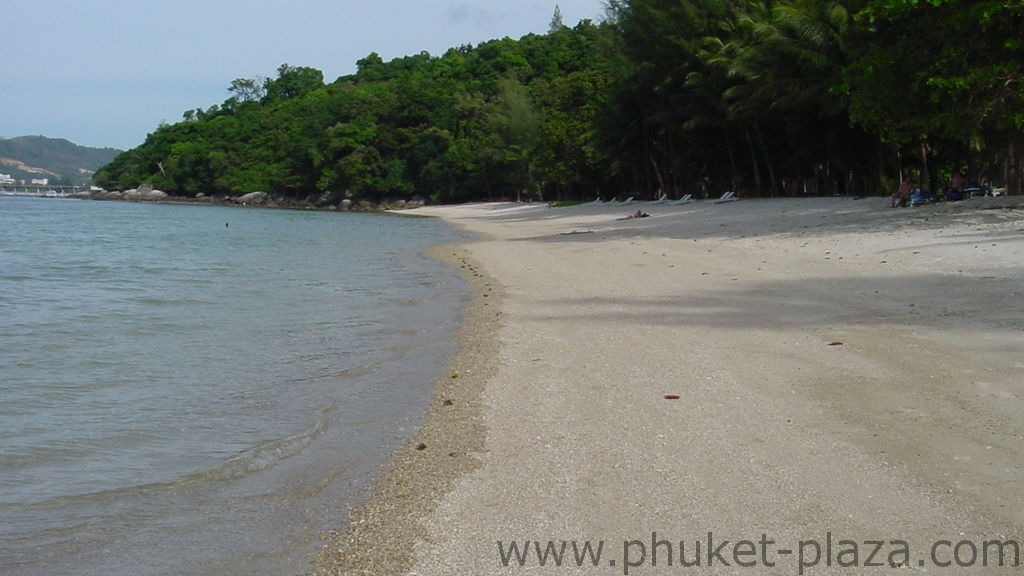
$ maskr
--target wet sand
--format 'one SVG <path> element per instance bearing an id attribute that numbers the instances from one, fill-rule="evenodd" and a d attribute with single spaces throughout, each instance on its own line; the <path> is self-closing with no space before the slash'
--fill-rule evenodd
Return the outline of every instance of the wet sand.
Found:
<path id="1" fill-rule="evenodd" d="M 695 541 L 771 540 L 782 551 L 828 540 L 907 542 L 909 569 L 935 572 L 929 553 L 935 541 L 1019 541 L 1024 533 L 1024 378 L 1024 211 L 1018 198 L 995 198 L 892 211 L 881 198 L 830 198 L 618 205 L 549 208 L 543 205 L 487 204 L 419 209 L 482 235 L 482 240 L 447 249 L 446 257 L 474 279 L 477 294 L 451 374 L 441 380 L 426 426 L 396 457 L 371 500 L 354 515 L 350 529 L 328 538 L 316 574 L 527 574 L 557 571 L 625 574 L 661 573 L 669 560 L 663 547 L 658 567 L 652 567 L 653 535 L 670 542 L 686 541 L 689 558 Z M 536 555 L 504 567 L 497 542 L 604 541 L 600 566 L 539 567 Z M 796 573 L 797 554 L 772 554 L 763 543 L 757 550 L 755 572 Z M 728 548 L 729 563 L 687 569 L 701 574 L 738 571 Z M 813 574 L 851 573 L 851 567 L 827 566 L 823 557 Z M 980 551 L 974 566 L 941 568 L 942 572 L 982 573 Z M 622 220 L 639 208 L 651 217 Z M 952 560 L 952 552 L 940 549 L 939 561 Z M 865 544 L 858 565 L 868 562 Z"/>

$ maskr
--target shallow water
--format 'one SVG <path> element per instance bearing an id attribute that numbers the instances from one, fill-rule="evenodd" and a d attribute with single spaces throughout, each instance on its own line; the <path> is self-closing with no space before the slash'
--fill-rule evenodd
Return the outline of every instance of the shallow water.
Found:
<path id="1" fill-rule="evenodd" d="M 374 215 L 0 197 L 0 574 L 285 574 L 302 572 L 321 532 L 340 526 L 381 463 L 419 422 L 433 383 L 454 347 L 452 340 L 466 288 L 455 273 L 421 255 L 426 245 L 460 239 L 459 234 L 437 220 Z"/>

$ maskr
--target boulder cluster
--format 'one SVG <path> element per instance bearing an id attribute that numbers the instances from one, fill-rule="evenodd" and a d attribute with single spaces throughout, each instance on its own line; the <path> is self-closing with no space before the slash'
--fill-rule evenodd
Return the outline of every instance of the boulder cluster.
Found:
<path id="1" fill-rule="evenodd" d="M 175 196 L 149 186 L 140 187 L 121 191 L 112 191 L 97 189 L 75 193 L 73 197 L 83 199 L 137 201 L 155 201 L 185 203 L 214 204 L 246 206 L 369 212 L 370 211 L 411 209 L 422 206 L 426 203 L 420 198 L 409 200 L 401 199 L 377 203 L 373 203 L 366 200 L 354 200 L 344 193 L 328 192 L 311 195 L 304 199 L 298 199 L 287 197 L 279 197 L 265 191 L 257 191 L 235 196 L 229 195 L 208 195 L 201 193 L 191 197 Z"/>

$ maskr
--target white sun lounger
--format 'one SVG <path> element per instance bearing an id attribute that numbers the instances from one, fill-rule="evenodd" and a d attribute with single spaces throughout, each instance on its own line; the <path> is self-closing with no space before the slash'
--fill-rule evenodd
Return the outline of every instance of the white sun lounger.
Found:
<path id="1" fill-rule="evenodd" d="M 734 195 L 736 194 L 732 191 L 727 191 L 717 200 L 713 203 L 719 204 L 717 203 L 723 203 L 736 201 L 740 199 Z"/>
<path id="2" fill-rule="evenodd" d="M 668 202 L 673 205 L 685 204 L 693 202 L 692 194 L 687 194 L 682 197 L 676 200 Z"/>

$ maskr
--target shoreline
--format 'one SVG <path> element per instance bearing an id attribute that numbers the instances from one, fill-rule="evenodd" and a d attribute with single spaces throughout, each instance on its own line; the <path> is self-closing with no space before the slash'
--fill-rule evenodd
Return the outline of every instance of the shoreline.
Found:
<path id="1" fill-rule="evenodd" d="M 82 192 L 74 194 L 53 196 L 41 194 L 9 194 L 8 196 L 34 197 L 52 199 L 69 199 L 73 200 L 208 206 L 219 206 L 243 208 L 259 208 L 306 211 L 369 213 L 388 213 L 401 214 L 405 211 L 423 207 L 423 202 L 401 200 L 376 203 L 365 201 L 353 202 L 347 199 L 317 197 L 302 199 L 292 198 L 257 192 L 248 194 L 230 195 L 217 194 L 213 195 L 185 196 L 171 195 L 158 190 L 129 190 L 123 191 Z"/>
<path id="2" fill-rule="evenodd" d="M 338 574 L 374 576 L 406 573 L 412 566 L 413 543 L 427 538 L 427 529 L 422 523 L 461 476 L 477 468 L 486 433 L 482 418 L 481 394 L 487 381 L 493 376 L 499 331 L 503 321 L 500 310 L 504 289 L 470 257 L 464 243 L 435 246 L 428 251 L 428 256 L 458 270 L 469 286 L 470 298 L 463 311 L 462 325 L 455 336 L 458 349 L 437 382 L 421 427 L 393 453 L 379 478 L 372 483 L 370 496 L 352 510 L 344 528 L 322 536 L 324 545 L 314 558 L 311 576 Z"/>
<path id="3" fill-rule="evenodd" d="M 709 201 L 685 205 L 583 206 L 553 209 L 538 205 L 484 204 L 418 209 L 485 237 L 448 250 L 476 281 L 475 288 L 500 285 L 501 319 L 467 315 L 460 343 L 475 329 L 488 336 L 487 349 L 455 359 L 460 378 L 440 381 L 424 428 L 445 435 L 445 386 L 474 374 L 466 431 L 472 456 L 457 467 L 442 458 L 424 459 L 432 445 L 418 434 L 396 455 L 366 508 L 353 514 L 354 531 L 333 536 L 313 574 L 506 574 L 495 553 L 495 540 L 599 538 L 619 543 L 657 532 L 682 541 L 696 530 L 742 538 L 764 533 L 793 540 L 833 531 L 852 538 L 903 538 L 916 544 L 945 536 L 1022 538 L 1024 489 L 1017 482 L 1024 459 L 1024 389 L 1013 376 L 1024 365 L 1020 289 L 1024 219 L 1019 199 L 1011 197 L 893 210 L 880 208 L 885 199 L 800 199 L 750 200 L 719 206 Z M 421 487 L 416 466 L 444 480 Z M 625 221 L 621 217 L 641 206 L 651 217 Z M 474 305 L 497 302 L 475 291 Z"/>

